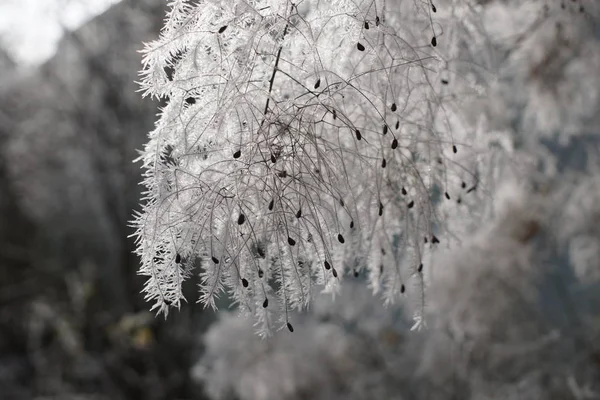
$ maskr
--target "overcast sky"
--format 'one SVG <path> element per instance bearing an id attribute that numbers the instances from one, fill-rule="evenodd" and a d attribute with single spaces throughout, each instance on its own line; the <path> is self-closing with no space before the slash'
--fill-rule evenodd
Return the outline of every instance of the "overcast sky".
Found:
<path id="1" fill-rule="evenodd" d="M 64 29 L 74 29 L 105 10 L 111 5 L 121 0 L 0 0 L 0 39 L 15 61 L 26 64 L 37 64 L 42 62 L 53 54 Z"/>

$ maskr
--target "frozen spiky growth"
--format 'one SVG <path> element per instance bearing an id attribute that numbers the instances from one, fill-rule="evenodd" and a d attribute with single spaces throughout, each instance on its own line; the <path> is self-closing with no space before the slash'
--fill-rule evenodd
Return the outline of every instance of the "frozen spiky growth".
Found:
<path id="1" fill-rule="evenodd" d="M 264 331 L 270 330 L 270 312 L 275 309 L 284 327 L 288 323 L 287 310 L 306 308 L 317 286 L 333 292 L 344 274 L 367 274 L 369 285 L 391 303 L 408 291 L 416 292 L 422 309 L 424 300 L 423 265 L 426 251 L 443 241 L 444 219 L 437 206 L 443 202 L 460 203 L 460 197 L 450 197 L 451 191 L 473 192 L 478 179 L 463 164 L 469 151 L 464 138 L 451 133 L 462 125 L 455 115 L 456 98 L 448 95 L 449 66 L 439 50 L 443 41 L 429 2 L 350 0 L 292 2 L 283 0 L 173 0 L 160 39 L 145 46 L 141 86 L 145 94 L 168 101 L 140 158 L 145 169 L 146 203 L 134 222 L 141 264 L 140 273 L 149 277 L 145 287 L 146 296 L 161 313 L 180 305 L 182 284 L 199 259 L 201 303 L 214 307 L 217 296 L 224 292 L 245 310 L 255 315 Z M 462 87 L 463 100 L 470 93 Z M 446 52 L 457 50 L 448 45 Z"/>

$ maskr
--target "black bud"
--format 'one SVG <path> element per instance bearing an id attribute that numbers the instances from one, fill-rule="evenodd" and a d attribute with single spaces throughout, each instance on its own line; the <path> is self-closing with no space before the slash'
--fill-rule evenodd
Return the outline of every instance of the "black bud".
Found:
<path id="1" fill-rule="evenodd" d="M 463 189 L 466 188 L 466 184 L 463 180 L 463 182 L 461 182 L 461 186 Z"/>
<path id="2" fill-rule="evenodd" d="M 446 191 L 445 194 L 446 199 L 450 200 L 450 196 Z"/>
<path id="3" fill-rule="evenodd" d="M 269 204 L 268 207 L 269 210 L 272 211 L 274 207 L 274 200 L 272 199 Z"/>
<path id="4" fill-rule="evenodd" d="M 434 235 L 432 235 L 432 240 L 431 240 L 433 244 L 440 243 L 439 239 Z"/>
<path id="5" fill-rule="evenodd" d="M 294 329 L 292 325 L 290 325 L 292 324 L 288 322 L 287 325 L 287 327 L 290 332 L 294 332 Z"/>
<path id="6" fill-rule="evenodd" d="M 450 82 L 446 79 L 441 79 L 441 83 L 445 85 L 446 85 Z"/>
<path id="7" fill-rule="evenodd" d="M 396 103 L 393 103 L 391 106 L 391 111 L 394 112 L 397 110 L 397 106 Z"/>
<path id="8" fill-rule="evenodd" d="M 368 29 L 367 30 L 369 29 L 369 24 L 366 20 L 364 23 L 364 29 Z"/>
<path id="9" fill-rule="evenodd" d="M 402 191 L 401 189 L 402 195 L 406 195 L 407 193 L 406 189 L 403 187 L 402 186 Z"/>
<path id="10" fill-rule="evenodd" d="M 431 4 L 432 10 L 435 14 L 437 11 L 437 10 L 434 4 L 433 3 Z"/>
<path id="11" fill-rule="evenodd" d="M 296 218 L 301 218 L 302 214 L 302 210 L 300 209 L 299 209 L 296 214 Z"/>
<path id="12" fill-rule="evenodd" d="M 382 203 L 380 202 L 378 214 L 380 215 L 378 216 L 382 216 L 384 207 Z"/>
<path id="13" fill-rule="evenodd" d="M 212 259 L 213 263 L 218 264 L 219 264 L 219 262 L 218 258 L 217 258 L 213 256 L 212 255 Z"/>
<path id="14" fill-rule="evenodd" d="M 381 166 L 382 168 L 386 168 L 386 160 L 384 157 L 382 160 Z"/>
<path id="15" fill-rule="evenodd" d="M 320 86 L 321 81 L 320 78 L 319 78 L 314 85 L 314 89 L 318 89 Z"/>
<path id="16" fill-rule="evenodd" d="M 355 278 L 357 278 L 359 276 L 359 272 L 358 270 L 354 270 L 353 273 Z"/>
<path id="17" fill-rule="evenodd" d="M 396 149 L 398 145 L 398 143 L 397 139 L 394 139 L 392 142 L 391 148 L 394 149 Z"/>
<path id="18" fill-rule="evenodd" d="M 270 158 L 272 163 L 276 163 L 276 158 L 272 153 Z"/>
<path id="19" fill-rule="evenodd" d="M 259 268 L 258 273 L 259 278 L 262 278 L 264 276 L 264 272 L 261 268 L 260 270 Z"/>
<path id="20" fill-rule="evenodd" d="M 233 155 L 234 159 L 238 159 L 241 155 L 241 150 L 237 150 Z"/>
<path id="21" fill-rule="evenodd" d="M 422 272 L 423 268 L 423 264 L 421 263 L 418 267 L 417 271 L 420 272 Z"/>
<path id="22" fill-rule="evenodd" d="M 462 199 L 459 197 L 457 200 L 457 204 L 461 204 L 462 203 Z"/>
<path id="23" fill-rule="evenodd" d="M 294 246 L 296 244 L 295 240 L 290 237 L 288 237 L 288 241 L 287 239 L 289 245 L 292 246 Z"/>
<path id="24" fill-rule="evenodd" d="M 408 204 L 407 206 L 409 209 L 413 208 L 414 204 L 414 201 L 411 200 Z"/>
<path id="25" fill-rule="evenodd" d="M 382 264 L 380 264 L 380 266 L 379 270 L 380 274 L 382 274 L 384 269 L 384 265 Z"/>
<path id="26" fill-rule="evenodd" d="M 401 286 L 401 291 L 400 289 L 401 293 L 403 293 L 405 292 L 405 286 L 403 283 Z"/>
<path id="27" fill-rule="evenodd" d="M 384 124 L 383 127 L 383 135 L 386 135 L 388 131 L 388 127 L 387 124 Z"/>
<path id="28" fill-rule="evenodd" d="M 245 215 L 242 213 L 240 213 L 240 214 L 237 221 L 238 225 L 240 225 L 244 224 L 245 220 Z"/>
<path id="29" fill-rule="evenodd" d="M 398 129 L 400 124 L 399 121 L 399 119 L 396 123 L 395 127 L 396 131 Z"/>
<path id="30" fill-rule="evenodd" d="M 437 40 L 435 36 L 433 36 L 431 40 L 431 45 L 434 47 L 438 46 L 437 45 Z"/>
<path id="31" fill-rule="evenodd" d="M 376 26 L 379 26 L 380 22 L 380 20 L 379 16 L 376 16 L 375 23 L 376 21 Z"/>
<path id="32" fill-rule="evenodd" d="M 335 121 L 337 118 L 337 114 L 335 109 L 332 110 L 333 118 Z"/>
<path id="33" fill-rule="evenodd" d="M 175 260 L 175 261 L 178 265 L 181 261 L 181 257 L 180 254 L 177 254 Z"/>
<path id="34" fill-rule="evenodd" d="M 357 49 L 360 51 L 364 51 L 365 49 L 365 48 L 359 41 L 357 44 Z"/>
<path id="35" fill-rule="evenodd" d="M 228 26 L 226 25 L 221 27 L 220 27 L 218 31 L 219 34 L 224 32 L 227 28 Z"/>
<path id="36" fill-rule="evenodd" d="M 452 147 L 453 153 L 457 154 L 455 153 L 457 153 L 457 149 L 456 145 L 453 145 Z"/>
<path id="37" fill-rule="evenodd" d="M 338 277 L 338 274 L 335 268 L 333 268 L 332 271 L 333 277 L 336 278 Z"/>
<path id="38" fill-rule="evenodd" d="M 331 267 L 330 263 L 326 260 L 324 262 L 325 269 L 327 270 L 331 269 Z"/>
<path id="39" fill-rule="evenodd" d="M 247 280 L 248 279 L 243 278 L 242 280 L 242 284 L 244 288 L 247 288 L 249 284 Z"/>
<path id="40" fill-rule="evenodd" d="M 341 197 L 339 200 L 341 206 L 344 207 L 344 206 L 345 205 L 343 200 Z"/>
<path id="41" fill-rule="evenodd" d="M 264 307 L 262 308 L 267 308 L 269 303 L 268 299 L 266 297 L 262 305 Z"/>
<path id="42" fill-rule="evenodd" d="M 343 234 L 338 234 L 338 238 L 337 236 L 339 242 L 343 244 L 344 242 L 345 244 L 345 240 L 343 236 L 341 235 Z"/>
<path id="43" fill-rule="evenodd" d="M 350 223 L 350 228 L 353 229 L 354 227 L 354 223 L 353 219 Z"/>
<path id="44" fill-rule="evenodd" d="M 358 140 L 361 140 L 362 138 L 361 132 L 357 129 L 355 132 L 357 141 Z"/>

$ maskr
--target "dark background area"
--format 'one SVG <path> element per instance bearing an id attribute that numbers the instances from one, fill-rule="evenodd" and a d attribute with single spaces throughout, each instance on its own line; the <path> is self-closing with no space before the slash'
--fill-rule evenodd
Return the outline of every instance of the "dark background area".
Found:
<path id="1" fill-rule="evenodd" d="M 195 281 L 188 282 L 190 304 L 170 315 L 168 321 L 150 314 L 140 292 L 144 280 L 136 275 L 138 263 L 128 222 L 140 201 L 140 165 L 132 162 L 153 127 L 159 102 L 142 98 L 135 83 L 140 65 L 142 43 L 156 38 L 163 21 L 166 1 L 161 0 L 126 0 L 114 6 L 79 29 L 64 36 L 54 57 L 35 69 L 24 70 L 13 63 L 5 53 L 1 55 L 0 97 L 0 399 L 58 398 L 63 399 L 177 399 L 202 398 L 201 389 L 190 380 L 189 370 L 198 355 L 199 335 L 215 317 L 212 311 L 205 312 L 195 302 Z"/>

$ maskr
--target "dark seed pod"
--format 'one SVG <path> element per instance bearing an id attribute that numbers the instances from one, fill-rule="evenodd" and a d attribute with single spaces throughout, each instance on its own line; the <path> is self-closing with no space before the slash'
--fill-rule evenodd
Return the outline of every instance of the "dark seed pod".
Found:
<path id="1" fill-rule="evenodd" d="M 218 31 L 219 34 L 224 32 L 227 28 L 228 26 L 226 25 L 221 27 L 220 27 Z"/>
<path id="2" fill-rule="evenodd" d="M 382 203 L 380 202 L 378 214 L 380 215 L 378 216 L 382 216 L 384 207 Z"/>
<path id="3" fill-rule="evenodd" d="M 296 214 L 296 218 L 301 218 L 302 214 L 302 210 L 300 209 L 299 209 Z"/>
<path id="4" fill-rule="evenodd" d="M 445 85 L 446 85 L 450 82 L 446 79 L 441 79 L 441 83 Z"/>
<path id="5" fill-rule="evenodd" d="M 246 219 L 244 214 L 242 213 L 240 213 L 240 214 L 237 221 L 238 225 L 240 225 L 244 224 L 244 223 Z"/>
<path id="6" fill-rule="evenodd" d="M 382 255 L 386 255 L 386 251 L 385 248 L 382 247 L 381 249 L 381 253 Z"/>
<path id="7" fill-rule="evenodd" d="M 380 22 L 380 20 L 379 16 L 376 16 L 375 23 L 376 21 L 376 26 L 379 26 Z"/>
<path id="8" fill-rule="evenodd" d="M 288 322 L 287 325 L 287 327 L 290 332 L 294 332 L 294 329 L 292 325 L 290 325 L 292 324 Z"/>
<path id="9" fill-rule="evenodd" d="M 462 199 L 459 197 L 457 200 L 457 204 L 461 204 L 462 203 Z"/>
<path id="10" fill-rule="evenodd" d="M 359 41 L 357 44 L 357 49 L 360 51 L 364 51 L 365 49 L 365 48 Z"/>
<path id="11" fill-rule="evenodd" d="M 247 280 L 248 279 L 243 278 L 242 280 L 242 284 L 244 288 L 247 288 L 249 284 Z"/>
<path id="12" fill-rule="evenodd" d="M 290 237 L 288 237 L 287 241 L 289 242 L 287 243 L 291 246 L 294 246 L 296 244 L 295 240 Z"/>
<path id="13" fill-rule="evenodd" d="M 264 307 L 262 308 L 267 308 L 269 303 L 268 298 L 265 298 L 265 299 L 262 305 Z"/>
<path id="14" fill-rule="evenodd" d="M 320 78 L 319 78 L 314 85 L 314 89 L 318 89 L 320 86 L 321 81 Z"/>
<path id="15" fill-rule="evenodd" d="M 344 207 L 345 204 L 342 198 L 339 199 L 339 200 L 341 207 Z"/>
<path id="16" fill-rule="evenodd" d="M 213 263 L 218 264 L 219 264 L 219 262 L 218 258 L 217 258 L 213 256 L 212 255 L 212 259 Z"/>
<path id="17" fill-rule="evenodd" d="M 403 283 L 401 286 L 400 292 L 401 290 L 401 293 L 404 293 L 405 291 L 405 286 Z"/>
<path id="18" fill-rule="evenodd" d="M 432 240 L 431 238 L 432 244 L 440 243 L 439 239 L 434 235 L 432 235 Z"/>
<path id="19" fill-rule="evenodd" d="M 368 30 L 369 29 L 369 25 L 368 21 L 365 21 L 364 24 L 364 29 Z"/>
<path id="20" fill-rule="evenodd" d="M 383 135 L 386 135 L 388 131 L 388 127 L 387 124 L 384 124 L 383 127 Z"/>
<path id="21" fill-rule="evenodd" d="M 382 160 L 381 166 L 382 168 L 386 168 L 386 160 L 384 157 Z"/>
<path id="22" fill-rule="evenodd" d="M 279 171 L 277 175 L 282 178 L 286 178 L 288 175 L 287 171 L 285 170 Z"/>
<path id="23" fill-rule="evenodd" d="M 397 110 L 397 106 L 396 103 L 393 103 L 391 106 L 391 111 L 394 112 Z"/>
<path id="24" fill-rule="evenodd" d="M 337 270 L 334 268 L 332 268 L 332 274 L 334 278 L 337 278 L 338 276 Z"/>
<path id="25" fill-rule="evenodd" d="M 269 204 L 268 207 L 269 210 L 272 211 L 274 207 L 274 200 L 272 199 Z"/>
<path id="26" fill-rule="evenodd" d="M 259 278 L 262 278 L 264 276 L 264 272 L 261 268 L 260 270 L 259 268 L 258 273 Z"/>
<path id="27" fill-rule="evenodd" d="M 354 227 L 354 223 L 353 219 L 350 223 L 350 228 L 353 229 Z"/>
<path id="28" fill-rule="evenodd" d="M 358 140 L 361 140 L 362 138 L 361 132 L 357 129 L 355 132 L 357 141 Z"/>
<path id="29" fill-rule="evenodd" d="M 409 209 L 413 208 L 414 205 L 414 201 L 411 200 L 408 204 L 409 205 L 407 205 Z"/>
<path id="30" fill-rule="evenodd" d="M 398 129 L 400 124 L 399 121 L 399 119 L 396 123 L 395 127 L 396 131 Z"/>
<path id="31" fill-rule="evenodd" d="M 463 182 L 461 182 L 461 186 L 463 189 L 466 188 L 466 184 L 463 180 Z"/>
<path id="32" fill-rule="evenodd" d="M 380 266 L 379 270 L 380 274 L 382 274 L 384 269 L 384 265 L 382 264 L 380 264 Z"/>
<path id="33" fill-rule="evenodd" d="M 272 153 L 270 158 L 272 163 L 276 163 L 276 158 Z"/>
<path id="34" fill-rule="evenodd" d="M 437 10 L 434 4 L 433 3 L 431 4 L 432 10 L 435 14 L 437 11 Z"/>
<path id="35" fill-rule="evenodd" d="M 446 191 L 445 194 L 446 199 L 450 200 L 450 196 Z"/>
<path id="36" fill-rule="evenodd" d="M 407 193 L 406 189 L 405 189 L 403 186 L 401 190 L 402 194 L 402 195 L 406 195 Z"/>
<path id="37" fill-rule="evenodd" d="M 175 261 L 177 264 L 181 263 L 181 257 L 179 253 L 177 253 L 176 256 Z"/>
<path id="38" fill-rule="evenodd" d="M 431 40 L 431 44 L 434 48 L 435 47 L 437 46 L 437 40 L 436 36 L 433 36 Z"/>
<path id="39" fill-rule="evenodd" d="M 343 244 L 344 242 L 345 244 L 345 240 L 343 236 L 341 235 L 343 234 L 338 234 L 338 237 L 337 238 L 339 242 Z"/>
<path id="40" fill-rule="evenodd" d="M 234 159 L 236 159 L 240 158 L 241 154 L 241 150 L 237 150 L 233 155 Z"/>
<path id="41" fill-rule="evenodd" d="M 421 262 L 420 265 L 419 265 L 417 270 L 418 272 L 422 272 L 423 268 L 423 264 Z"/>
<path id="42" fill-rule="evenodd" d="M 337 114 L 335 109 L 332 110 L 333 118 L 335 121 L 337 118 Z"/>
<path id="43" fill-rule="evenodd" d="M 324 262 L 325 269 L 327 270 L 331 269 L 331 267 L 330 263 L 326 260 Z"/>
<path id="44" fill-rule="evenodd" d="M 457 151 L 457 146 L 455 145 L 452 146 L 453 153 L 455 153 L 456 155 Z"/>
<path id="45" fill-rule="evenodd" d="M 354 277 L 357 278 L 359 275 L 359 271 L 355 269 L 353 272 Z"/>
<path id="46" fill-rule="evenodd" d="M 398 143 L 397 139 L 394 139 L 392 142 L 391 148 L 394 149 L 396 149 L 398 145 Z"/>

